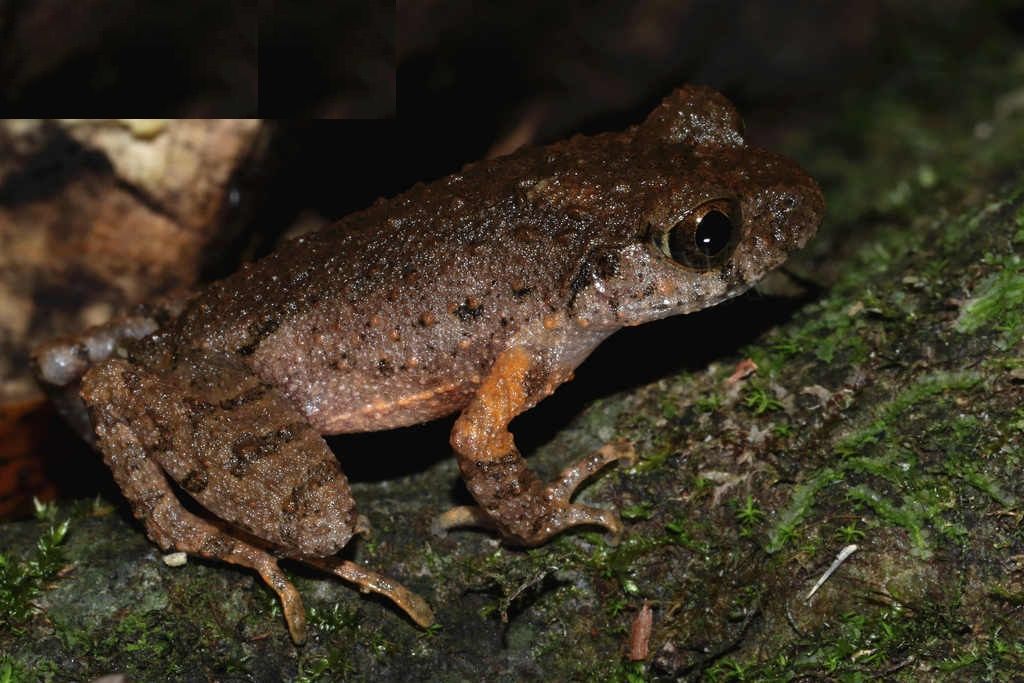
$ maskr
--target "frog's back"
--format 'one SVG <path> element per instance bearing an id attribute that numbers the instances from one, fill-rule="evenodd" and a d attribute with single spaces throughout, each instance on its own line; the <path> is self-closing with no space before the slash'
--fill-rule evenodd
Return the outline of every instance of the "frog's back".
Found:
<path id="1" fill-rule="evenodd" d="M 513 337 L 563 308 L 572 279 L 586 253 L 599 239 L 602 211 L 614 210 L 614 204 L 585 193 L 606 194 L 618 170 L 611 167 L 628 162 L 621 153 L 610 155 L 617 163 L 587 156 L 586 150 L 619 145 L 620 134 L 573 140 L 467 166 L 461 173 L 427 184 L 421 184 L 390 200 L 384 200 L 321 231 L 286 242 L 274 253 L 213 285 L 194 301 L 178 322 L 179 343 L 243 354 L 264 379 L 283 388 L 321 430 L 329 432 L 368 430 L 415 423 L 460 409 L 496 357 Z M 609 179 L 604 187 L 595 168 Z"/>

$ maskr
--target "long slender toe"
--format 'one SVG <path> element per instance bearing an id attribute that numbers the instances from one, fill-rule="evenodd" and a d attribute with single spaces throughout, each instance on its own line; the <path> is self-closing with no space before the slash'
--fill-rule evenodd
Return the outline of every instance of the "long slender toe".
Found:
<path id="1" fill-rule="evenodd" d="M 582 460 L 565 469 L 556 480 L 549 485 L 548 490 L 555 499 L 568 503 L 581 484 L 595 474 L 613 462 L 622 461 L 628 465 L 636 463 L 636 456 L 634 447 L 630 443 L 623 441 L 618 441 L 606 444 Z"/>
<path id="2" fill-rule="evenodd" d="M 479 506 L 458 506 L 450 509 L 436 517 L 431 524 L 431 531 L 433 535 L 442 538 L 446 536 L 448 531 L 454 528 L 463 528 L 467 527 L 489 529 L 495 529 L 496 525 L 493 519 Z"/>
<path id="3" fill-rule="evenodd" d="M 257 570 L 263 580 L 278 596 L 282 606 L 282 611 L 291 637 L 296 646 L 304 643 L 307 637 L 307 625 L 304 607 L 300 595 L 297 590 L 280 569 L 276 561 L 271 557 L 257 550 L 250 551 L 246 546 L 239 544 L 238 552 L 249 561 L 240 563 L 250 566 Z M 232 557 L 227 557 L 227 561 L 235 561 Z"/>
<path id="4" fill-rule="evenodd" d="M 425 600 L 394 580 L 367 569 L 353 562 L 334 558 L 297 557 L 297 559 L 304 563 L 335 575 L 358 586 L 362 592 L 372 592 L 385 596 L 404 611 L 416 624 L 424 628 L 434 623 L 434 614 Z"/>

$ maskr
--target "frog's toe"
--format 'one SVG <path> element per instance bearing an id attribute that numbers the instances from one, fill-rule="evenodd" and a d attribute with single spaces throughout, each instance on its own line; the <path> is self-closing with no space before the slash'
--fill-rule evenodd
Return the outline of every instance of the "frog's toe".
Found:
<path id="1" fill-rule="evenodd" d="M 446 537 L 449 530 L 456 528 L 471 528 L 496 529 L 497 526 L 492 518 L 480 506 L 456 506 L 437 516 L 431 524 L 431 533 L 440 538 Z"/>
<path id="2" fill-rule="evenodd" d="M 282 605 L 282 610 L 291 638 L 296 645 L 302 645 L 307 639 L 307 625 L 305 611 L 298 591 L 279 568 L 275 561 L 268 557 L 254 565 L 265 583 L 277 593 Z"/>
<path id="3" fill-rule="evenodd" d="M 566 507 L 566 515 L 565 528 L 577 526 L 597 526 L 604 527 L 612 536 L 616 544 L 623 533 L 623 526 L 616 511 L 575 504 Z"/>
<path id="4" fill-rule="evenodd" d="M 372 528 L 369 519 L 364 515 L 358 513 L 353 531 L 353 535 L 360 535 L 364 539 L 369 539 L 372 535 Z"/>
<path id="5" fill-rule="evenodd" d="M 423 628 L 427 628 L 433 625 L 436 620 L 433 612 L 426 600 L 411 591 L 407 591 L 403 603 L 397 603 L 417 625 Z"/>
<path id="6" fill-rule="evenodd" d="M 420 627 L 426 628 L 434 623 L 434 615 L 428 604 L 424 599 L 393 579 L 376 573 L 353 562 L 334 557 L 326 558 L 296 556 L 295 559 L 326 572 L 331 573 L 358 586 L 361 592 L 379 594 L 389 599 L 400 608 Z"/>
<path id="7" fill-rule="evenodd" d="M 582 460 L 565 469 L 556 480 L 549 485 L 547 489 L 552 498 L 563 503 L 567 504 L 580 486 L 589 478 L 610 464 L 621 460 L 627 467 L 634 464 L 637 458 L 634 448 L 631 443 L 624 441 L 617 441 L 606 444 Z"/>
<path id="8" fill-rule="evenodd" d="M 555 506 L 545 514 L 541 515 L 529 531 L 519 530 L 511 535 L 513 540 L 523 545 L 530 546 L 540 545 L 559 533 L 577 526 L 589 526 L 602 527 L 613 535 L 612 545 L 617 543 L 624 529 L 618 515 L 615 511 L 578 504 L 564 504 Z"/>

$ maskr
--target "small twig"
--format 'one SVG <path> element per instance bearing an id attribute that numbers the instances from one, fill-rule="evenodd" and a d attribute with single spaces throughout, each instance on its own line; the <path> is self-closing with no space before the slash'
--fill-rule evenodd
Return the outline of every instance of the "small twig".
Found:
<path id="1" fill-rule="evenodd" d="M 859 548 L 856 544 L 851 544 L 844 547 L 837 555 L 835 559 L 829 567 L 817 581 L 804 599 L 809 602 L 811 598 L 849 556 Z"/>
<path id="2" fill-rule="evenodd" d="M 787 621 L 791 628 L 799 637 L 804 638 L 806 637 L 806 634 L 797 626 L 794 618 L 791 612 L 789 604 L 786 604 L 785 610 L 785 614 Z"/>
<path id="3" fill-rule="evenodd" d="M 509 620 L 508 613 L 513 603 L 521 596 L 529 590 L 534 588 L 542 583 L 552 572 L 553 568 L 543 568 L 537 572 L 531 577 L 522 583 L 509 595 L 503 601 L 499 612 L 502 623 L 507 624 Z"/>
<path id="4" fill-rule="evenodd" d="M 915 655 L 910 655 L 902 661 L 897 663 L 885 670 L 881 672 L 880 676 L 888 676 L 896 672 L 917 660 L 916 659 Z"/>

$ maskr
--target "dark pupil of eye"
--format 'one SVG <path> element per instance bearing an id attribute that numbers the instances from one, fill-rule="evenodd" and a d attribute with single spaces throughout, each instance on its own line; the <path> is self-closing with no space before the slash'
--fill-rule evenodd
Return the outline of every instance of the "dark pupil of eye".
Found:
<path id="1" fill-rule="evenodd" d="M 723 213 L 713 210 L 699 220 L 694 237 L 697 249 L 706 256 L 714 256 L 729 244 L 733 227 L 730 219 Z"/>

